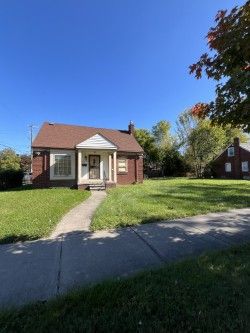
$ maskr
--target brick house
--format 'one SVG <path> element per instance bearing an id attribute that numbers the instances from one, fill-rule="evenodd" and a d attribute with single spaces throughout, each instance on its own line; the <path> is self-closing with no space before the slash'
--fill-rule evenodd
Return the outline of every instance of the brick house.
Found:
<path id="1" fill-rule="evenodd" d="M 94 188 L 113 187 L 119 184 L 130 184 L 138 182 L 143 182 L 143 150 L 134 137 L 134 125 L 130 122 L 127 130 L 117 130 L 80 126 L 49 123 L 45 122 L 42 126 L 32 145 L 33 156 L 32 160 L 33 180 L 33 186 L 41 188 L 62 186 L 86 189 L 87 188 Z"/>
<path id="2" fill-rule="evenodd" d="M 243 179 L 250 179 L 250 141 L 246 143 L 240 143 L 239 138 L 235 138 L 233 144 L 229 145 L 214 161 L 214 169 L 216 176 L 220 178 Z"/>

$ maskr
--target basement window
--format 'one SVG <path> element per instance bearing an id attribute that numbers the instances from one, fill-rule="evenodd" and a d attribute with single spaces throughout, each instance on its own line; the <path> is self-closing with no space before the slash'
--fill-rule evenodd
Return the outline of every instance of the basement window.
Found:
<path id="1" fill-rule="evenodd" d="M 117 161 L 118 169 L 118 173 L 126 173 L 128 172 L 127 159 L 126 157 L 119 157 Z"/>

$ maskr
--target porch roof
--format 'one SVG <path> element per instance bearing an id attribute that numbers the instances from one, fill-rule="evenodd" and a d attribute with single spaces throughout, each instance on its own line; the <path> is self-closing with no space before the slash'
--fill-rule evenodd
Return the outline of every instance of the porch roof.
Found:
<path id="1" fill-rule="evenodd" d="M 95 134 L 95 135 L 84 141 L 76 145 L 76 148 L 93 149 L 99 149 L 116 150 L 117 148 L 110 140 L 106 139 L 103 135 L 99 134 Z"/>

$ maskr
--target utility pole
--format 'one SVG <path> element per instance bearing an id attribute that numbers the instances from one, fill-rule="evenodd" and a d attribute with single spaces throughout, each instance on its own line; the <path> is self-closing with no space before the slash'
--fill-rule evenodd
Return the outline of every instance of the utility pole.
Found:
<path id="1" fill-rule="evenodd" d="M 29 126 L 28 124 L 30 136 L 30 154 L 31 162 L 30 171 L 32 174 L 32 166 L 33 154 L 32 150 L 33 134 L 33 130 L 36 126 L 32 124 L 30 124 Z"/>

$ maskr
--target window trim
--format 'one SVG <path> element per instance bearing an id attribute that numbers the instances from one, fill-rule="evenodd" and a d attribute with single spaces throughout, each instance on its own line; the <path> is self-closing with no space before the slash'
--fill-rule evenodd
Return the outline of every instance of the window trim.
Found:
<path id="1" fill-rule="evenodd" d="M 128 172 L 128 160 L 126 156 L 121 156 L 117 157 L 117 173 L 120 174 L 127 174 Z M 119 164 L 120 160 L 124 160 L 125 162 L 125 166 L 126 170 L 124 171 L 119 171 Z"/>
<path id="2" fill-rule="evenodd" d="M 232 166 L 231 162 L 226 162 L 225 165 L 225 172 L 228 173 L 232 172 Z M 230 164 L 230 170 L 227 170 L 227 166 L 229 166 Z"/>
<path id="3" fill-rule="evenodd" d="M 241 168 L 242 172 L 249 172 L 249 165 L 248 161 L 242 161 L 241 164 Z M 247 166 L 247 170 L 243 170 L 243 166 L 244 162 Z"/>
<path id="4" fill-rule="evenodd" d="M 234 157 L 235 155 L 235 150 L 234 146 L 230 146 L 232 147 L 228 147 L 227 151 L 228 155 L 227 153 L 228 157 Z M 231 151 L 232 151 L 232 153 L 228 153 Z"/>
<path id="5" fill-rule="evenodd" d="M 50 153 L 50 180 L 64 180 L 71 179 L 69 180 L 75 179 L 75 151 L 71 150 L 51 150 Z M 71 158 L 71 174 L 69 175 L 55 175 L 54 170 L 55 172 L 55 156 L 58 155 L 69 155 Z"/>

